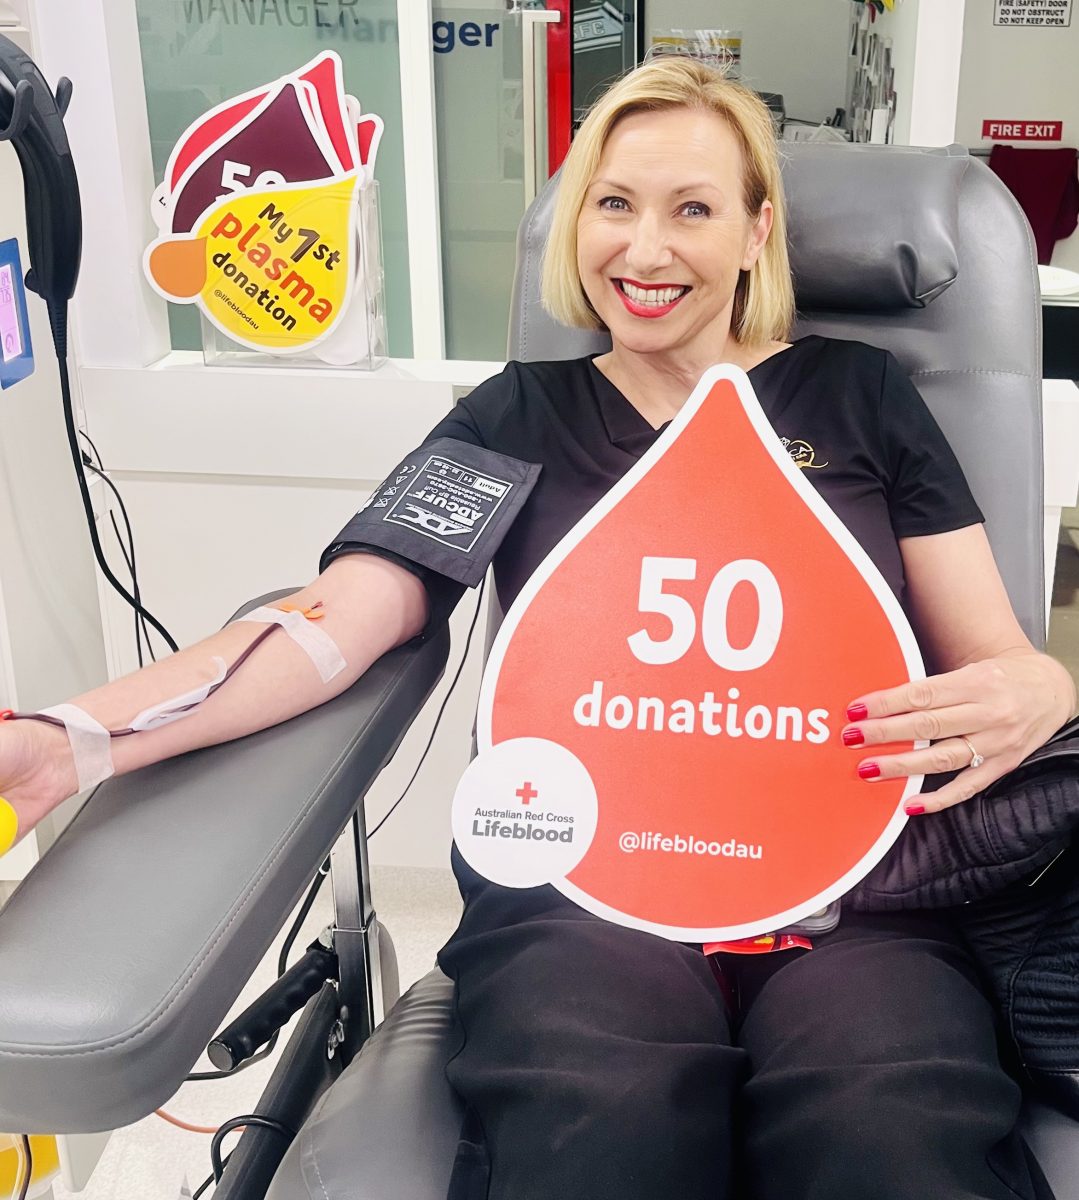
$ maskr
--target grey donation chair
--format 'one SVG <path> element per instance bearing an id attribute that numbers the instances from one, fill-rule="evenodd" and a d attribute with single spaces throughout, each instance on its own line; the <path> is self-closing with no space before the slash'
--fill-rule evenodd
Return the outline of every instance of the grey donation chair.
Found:
<path id="1" fill-rule="evenodd" d="M 436 971 L 411 988 L 368 1042 L 365 1038 L 395 997 L 391 949 L 380 932 L 359 867 L 364 864 L 363 824 L 352 812 L 444 668 L 447 637 L 386 655 L 349 693 L 286 726 L 107 783 L 96 794 L 0 915 L 0 1129 L 66 1132 L 113 1128 L 139 1118 L 166 1100 L 194 1062 L 289 911 L 344 829 L 333 859 L 339 987 L 329 982 L 314 994 L 259 1107 L 299 1133 L 291 1143 L 277 1130 L 250 1129 L 214 1195 L 282 1200 L 444 1200 L 462 1113 L 442 1074 L 453 1045 L 450 983 Z M 964 151 L 793 144 L 785 166 L 801 333 L 819 332 L 891 348 L 921 389 L 968 473 L 1019 619 L 1036 645 L 1043 642 L 1041 439 L 1037 284 L 1029 230 L 1013 199 L 992 173 Z M 538 304 L 538 264 L 556 184 L 551 184 L 528 212 L 521 231 L 509 354 L 524 359 L 565 358 L 602 348 L 600 339 L 554 326 Z M 1061 1200 L 1079 1200 L 1079 1132 L 1067 1118 L 1031 1102 L 1025 1117 L 1031 1141 Z"/>

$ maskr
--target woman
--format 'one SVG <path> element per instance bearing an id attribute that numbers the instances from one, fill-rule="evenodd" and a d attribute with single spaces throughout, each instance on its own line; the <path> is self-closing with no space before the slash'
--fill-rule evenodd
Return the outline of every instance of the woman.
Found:
<path id="1" fill-rule="evenodd" d="M 544 467 L 495 561 L 500 598 L 507 605 L 556 540 L 643 454 L 710 364 L 730 361 L 746 369 L 778 433 L 789 418 L 814 446 L 817 426 L 835 449 L 836 468 L 816 482 L 909 608 L 935 674 L 923 683 L 850 698 L 852 765 L 867 780 L 959 769 L 955 779 L 911 808 L 930 812 L 967 799 L 1043 742 L 1075 709 L 1075 691 L 1062 667 L 1031 649 L 1011 613 L 972 500 L 953 457 L 917 395 L 882 351 L 816 337 L 786 342 L 793 309 L 775 145 L 768 112 L 752 95 L 692 61 L 664 59 L 642 67 L 614 86 L 587 118 L 565 164 L 545 271 L 545 300 L 561 320 L 610 330 L 612 351 L 589 361 L 511 365 L 460 403 L 428 440 L 448 437 Z M 514 891 L 488 884 L 454 859 L 466 901 L 464 918 L 439 960 L 455 981 L 461 1046 L 448 1071 L 468 1110 L 450 1195 L 455 1199 L 806 1197 L 1047 1197 L 1050 1192 L 1013 1131 L 1020 1092 L 998 1062 L 994 1016 L 957 936 L 937 915 L 845 919 L 810 952 L 726 964 L 740 1001 L 729 1014 L 700 950 L 601 922 L 548 888 Z M 417 635 L 459 599 L 461 585 L 368 541 L 369 522 L 359 514 L 327 550 L 320 578 L 292 599 L 302 611 L 321 604 L 319 627 L 337 644 L 346 665 L 327 686 L 292 638 L 270 638 L 231 681 L 185 720 L 112 743 L 117 772 L 261 728 L 318 704 L 353 682 L 383 652 Z M 23 832 L 76 788 L 76 773 L 64 730 L 23 720 L 0 725 L 0 787 Z M 158 664 L 74 702 L 110 730 L 125 727 L 137 711 L 212 679 L 215 655 L 233 663 L 255 636 L 242 622 Z M 936 744 L 904 755 L 873 754 L 875 744 L 925 738 Z"/>

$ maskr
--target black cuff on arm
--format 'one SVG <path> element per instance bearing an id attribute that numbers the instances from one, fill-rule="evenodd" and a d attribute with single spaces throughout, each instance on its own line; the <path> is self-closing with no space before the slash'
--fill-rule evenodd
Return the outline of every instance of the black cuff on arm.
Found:
<path id="1" fill-rule="evenodd" d="M 352 518 L 322 556 L 321 569 L 341 553 L 367 551 L 389 559 L 420 577 L 428 592 L 432 614 L 424 633 L 449 615 L 463 593 L 463 588 L 479 585 L 506 534 L 538 479 L 541 467 L 455 439 L 439 438 L 414 451 L 377 487 L 365 506 Z"/>

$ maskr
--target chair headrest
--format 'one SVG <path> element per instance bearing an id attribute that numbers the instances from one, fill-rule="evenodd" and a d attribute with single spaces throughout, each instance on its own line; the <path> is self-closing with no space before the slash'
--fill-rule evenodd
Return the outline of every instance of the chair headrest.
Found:
<path id="1" fill-rule="evenodd" d="M 935 151 L 913 148 L 792 142 L 782 144 L 784 189 L 788 200 L 790 253 L 798 310 L 878 311 L 925 307 L 954 281 L 958 272 L 958 195 L 969 161 L 964 148 L 950 147 Z M 846 183 L 859 189 L 856 205 L 848 198 L 837 204 L 836 191 Z M 859 216 L 851 220 L 852 206 Z"/>

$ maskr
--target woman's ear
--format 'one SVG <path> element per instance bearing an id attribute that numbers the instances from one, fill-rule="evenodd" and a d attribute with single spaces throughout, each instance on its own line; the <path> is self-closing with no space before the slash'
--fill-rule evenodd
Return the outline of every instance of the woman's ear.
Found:
<path id="1" fill-rule="evenodd" d="M 757 218 L 751 226 L 741 266 L 742 270 L 748 271 L 754 266 L 769 237 L 772 228 L 774 211 L 770 201 L 764 200 Z"/>

